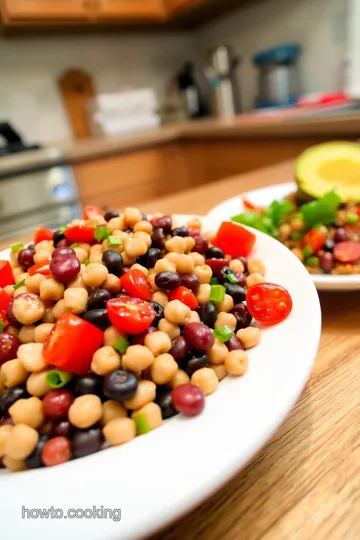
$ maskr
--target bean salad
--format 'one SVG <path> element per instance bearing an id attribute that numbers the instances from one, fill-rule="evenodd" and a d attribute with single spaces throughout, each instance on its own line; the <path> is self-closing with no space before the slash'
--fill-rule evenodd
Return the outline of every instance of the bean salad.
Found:
<path id="1" fill-rule="evenodd" d="M 178 223 L 173 216 L 156 214 L 148 218 L 136 208 L 126 208 L 124 212 L 104 211 L 95 206 L 86 206 L 82 218 L 54 231 L 39 226 L 30 245 L 19 243 L 10 246 L 10 260 L 0 260 L 0 466 L 14 472 L 56 465 L 92 454 L 110 446 L 119 445 L 159 427 L 164 420 L 178 414 L 191 417 L 201 413 L 205 405 L 205 397 L 215 392 L 220 381 L 227 376 L 243 376 L 248 368 L 248 350 L 260 343 L 261 331 L 255 321 L 264 324 L 276 324 L 284 320 L 292 309 L 292 299 L 284 287 L 264 281 L 266 270 L 263 260 L 250 256 L 257 237 L 250 230 L 230 222 L 224 222 L 216 233 L 203 231 L 200 220 L 194 218 L 185 225 Z"/>

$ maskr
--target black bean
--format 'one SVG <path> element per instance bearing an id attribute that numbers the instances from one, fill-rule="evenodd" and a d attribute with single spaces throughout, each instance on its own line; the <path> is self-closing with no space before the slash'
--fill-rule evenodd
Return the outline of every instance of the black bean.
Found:
<path id="1" fill-rule="evenodd" d="M 226 293 L 232 297 L 234 301 L 234 305 L 244 301 L 246 297 L 246 292 L 244 288 L 237 284 L 229 283 L 225 283 L 224 286 L 226 290 Z"/>
<path id="2" fill-rule="evenodd" d="M 193 248 L 192 247 L 192 252 L 197 252 L 203 255 L 209 251 L 208 246 L 209 248 L 209 244 L 208 239 L 202 236 L 198 236 L 194 237 L 195 244 Z"/>
<path id="3" fill-rule="evenodd" d="M 156 229 L 161 228 L 166 234 L 171 233 L 172 225 L 172 220 L 171 216 L 167 215 L 166 215 L 159 217 L 152 220 L 153 229 L 155 230 Z"/>
<path id="4" fill-rule="evenodd" d="M 334 235 L 334 239 L 335 243 L 339 243 L 345 241 L 347 241 L 349 238 L 348 232 L 342 227 L 337 229 Z"/>
<path id="5" fill-rule="evenodd" d="M 123 401 L 131 398 L 135 393 L 138 387 L 138 381 L 135 375 L 129 372 L 122 370 L 115 370 L 109 374 L 104 378 L 103 385 L 103 391 L 106 397 L 118 401 Z"/>
<path id="6" fill-rule="evenodd" d="M 58 243 L 66 238 L 63 231 L 58 230 L 54 232 L 52 240 L 55 247 L 56 247 Z"/>
<path id="7" fill-rule="evenodd" d="M 165 248 L 165 237 L 164 232 L 162 228 L 159 228 L 154 230 L 151 236 L 152 241 L 152 245 L 154 248 L 163 249 Z"/>
<path id="8" fill-rule="evenodd" d="M 237 322 L 236 330 L 249 327 L 252 321 L 252 317 L 249 312 L 246 305 L 244 303 L 235 304 L 231 312 L 235 317 Z"/>
<path id="9" fill-rule="evenodd" d="M 327 252 L 332 252 L 334 248 L 335 244 L 335 242 L 331 239 L 326 239 L 323 248 L 323 250 Z"/>
<path id="10" fill-rule="evenodd" d="M 59 420 L 61 421 L 54 422 L 51 428 L 51 432 L 50 432 L 52 437 L 59 436 L 64 436 L 68 438 L 71 436 L 73 430 L 73 426 L 69 421 L 65 420 Z"/>
<path id="11" fill-rule="evenodd" d="M 149 302 L 154 309 L 156 314 L 155 318 L 152 323 L 153 326 L 157 326 L 157 325 L 164 316 L 164 308 L 158 302 L 154 301 L 149 301 Z"/>
<path id="12" fill-rule="evenodd" d="M 333 254 L 330 252 L 324 252 L 320 257 L 320 268 L 326 273 L 330 273 L 333 268 L 334 268 L 335 264 L 335 260 Z"/>
<path id="13" fill-rule="evenodd" d="M 102 380 L 99 376 L 92 372 L 76 376 L 75 383 L 75 391 L 76 395 L 94 394 L 100 396 L 101 396 L 102 392 Z"/>
<path id="14" fill-rule="evenodd" d="M 206 303 L 202 305 L 198 308 L 198 312 L 202 322 L 211 328 L 214 328 L 218 313 L 218 310 L 215 304 L 211 302 L 206 302 Z"/>
<path id="15" fill-rule="evenodd" d="M 122 269 L 124 265 L 122 255 L 115 250 L 109 249 L 104 252 L 102 256 L 102 261 L 110 273 L 116 275 L 114 276 L 120 277 Z"/>
<path id="16" fill-rule="evenodd" d="M 17 400 L 29 397 L 28 393 L 25 386 L 21 385 L 9 388 L 4 392 L 0 398 L 0 417 L 4 416 L 8 410 Z"/>
<path id="17" fill-rule="evenodd" d="M 149 248 L 146 254 L 146 262 L 145 267 L 149 269 L 154 268 L 155 265 L 158 260 L 162 258 L 162 254 L 160 249 L 155 247 L 150 247 L 152 248 Z"/>
<path id="18" fill-rule="evenodd" d="M 179 227 L 172 229 L 171 234 L 173 236 L 187 237 L 188 235 L 188 229 L 186 226 L 182 226 L 180 227 Z"/>
<path id="19" fill-rule="evenodd" d="M 200 278 L 195 274 L 193 273 L 189 273 L 191 274 L 185 274 L 181 276 L 181 285 L 189 289 L 196 295 L 198 291 L 201 284 Z"/>
<path id="20" fill-rule="evenodd" d="M 157 403 L 161 409 L 163 419 L 167 419 L 179 413 L 174 407 L 172 403 L 171 396 L 172 391 L 167 389 L 163 390 L 159 390 L 156 395 L 155 403 Z"/>
<path id="21" fill-rule="evenodd" d="M 42 435 L 39 439 L 36 447 L 34 451 L 25 459 L 25 463 L 29 469 L 34 469 L 39 468 L 44 466 L 44 465 L 41 459 L 41 452 L 44 446 L 49 439 L 49 435 Z"/>
<path id="22" fill-rule="evenodd" d="M 228 267 L 222 267 L 217 273 L 217 278 L 218 280 L 221 284 L 230 283 L 227 277 L 229 274 L 233 274 L 232 270 Z"/>
<path id="23" fill-rule="evenodd" d="M 112 218 L 119 217 L 119 213 L 113 210 L 109 210 L 105 213 L 104 218 L 107 222 L 111 220 Z"/>
<path id="24" fill-rule="evenodd" d="M 215 246 L 213 246 L 208 249 L 207 250 L 205 256 L 206 259 L 213 259 L 211 258 L 219 259 L 223 259 L 225 258 L 225 254 L 222 249 L 219 248 Z"/>
<path id="25" fill-rule="evenodd" d="M 171 341 L 172 346 L 169 352 L 178 363 L 185 359 L 187 356 L 190 350 L 190 346 L 188 344 L 186 340 L 183 336 L 178 336 Z"/>
<path id="26" fill-rule="evenodd" d="M 92 309 L 83 314 L 83 319 L 85 320 L 102 330 L 104 330 L 111 325 L 106 308 L 99 308 L 97 309 Z"/>
<path id="27" fill-rule="evenodd" d="M 87 306 L 88 310 L 96 309 L 101 308 L 105 308 L 108 300 L 111 299 L 111 294 L 108 290 L 104 289 L 98 289 L 89 296 L 88 300 L 88 304 Z"/>
<path id="28" fill-rule="evenodd" d="M 177 288 L 181 283 L 181 279 L 179 275 L 175 273 L 168 271 L 162 271 L 155 275 L 155 285 L 160 289 L 169 290 Z"/>
<path id="29" fill-rule="evenodd" d="M 184 368 L 187 374 L 191 377 L 193 373 L 199 369 L 206 367 L 208 367 L 209 363 L 209 360 L 207 354 L 203 354 L 200 352 L 192 352 L 190 357 L 186 362 Z"/>
<path id="30" fill-rule="evenodd" d="M 101 448 L 104 439 L 103 439 L 101 427 L 94 426 L 86 430 L 76 429 L 73 434 L 71 439 L 72 445 L 72 449 L 75 457 L 78 458 L 98 452 Z"/>

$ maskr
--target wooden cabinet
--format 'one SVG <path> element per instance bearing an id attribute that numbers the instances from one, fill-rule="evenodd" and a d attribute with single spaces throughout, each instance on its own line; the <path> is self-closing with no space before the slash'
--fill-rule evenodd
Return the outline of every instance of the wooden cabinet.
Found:
<path id="1" fill-rule="evenodd" d="M 196 8 L 210 0 L 166 0 L 166 6 L 171 15 L 176 15 L 179 13 L 189 11 Z"/>
<path id="2" fill-rule="evenodd" d="M 61 21 L 72 20 L 77 21 L 86 20 L 88 16 L 87 11 L 84 6 L 85 0 L 2 0 L 1 5 L 2 16 L 6 22 L 13 22 L 27 21 L 31 22 L 38 21 Z"/>
<path id="3" fill-rule="evenodd" d="M 99 0 L 99 3 L 97 13 L 97 18 L 100 20 L 110 20 L 112 21 L 130 19 L 152 19 L 159 20 L 164 19 L 166 15 L 166 11 L 162 0 Z"/>

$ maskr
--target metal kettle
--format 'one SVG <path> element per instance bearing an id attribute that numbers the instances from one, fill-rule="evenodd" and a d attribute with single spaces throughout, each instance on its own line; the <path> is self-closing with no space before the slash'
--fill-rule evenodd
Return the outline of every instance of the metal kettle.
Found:
<path id="1" fill-rule="evenodd" d="M 235 56 L 231 47 L 221 45 L 209 51 L 208 56 L 207 64 L 204 70 L 204 74 L 208 80 L 213 91 L 214 109 L 218 117 L 232 117 L 241 112 L 240 99 L 236 69 L 240 61 L 239 57 Z"/>

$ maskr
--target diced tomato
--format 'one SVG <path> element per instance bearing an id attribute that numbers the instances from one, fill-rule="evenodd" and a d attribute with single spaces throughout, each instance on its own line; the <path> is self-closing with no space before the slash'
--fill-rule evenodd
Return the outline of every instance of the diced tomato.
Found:
<path id="1" fill-rule="evenodd" d="M 193 292 L 187 288 L 183 286 L 179 286 L 169 292 L 169 301 L 175 300 L 179 300 L 186 305 L 192 310 L 198 308 L 198 302 Z"/>
<path id="2" fill-rule="evenodd" d="M 121 284 L 125 291 L 131 296 L 147 301 L 151 300 L 152 296 L 152 290 L 151 285 L 149 281 L 145 275 L 139 269 L 135 269 L 127 272 L 121 277 Z"/>
<path id="3" fill-rule="evenodd" d="M 80 225 L 76 225 L 67 229 L 64 234 L 67 239 L 73 243 L 80 242 L 90 243 L 94 240 L 95 226 Z"/>
<path id="4" fill-rule="evenodd" d="M 227 259 L 206 259 L 205 262 L 206 265 L 210 266 L 210 268 L 214 271 L 212 272 L 216 274 L 223 268 L 229 266 L 229 262 L 231 262 Z"/>
<path id="5" fill-rule="evenodd" d="M 71 313 L 66 312 L 59 317 L 53 329 L 43 347 L 43 357 L 49 365 L 53 365 L 68 372 L 78 374 L 83 374 L 89 371 L 93 355 L 100 347 L 103 341 L 103 332 L 98 328 L 90 323 Z"/>
<path id="6" fill-rule="evenodd" d="M 13 275 L 12 269 L 9 262 L 10 261 L 0 260 L 0 287 L 3 288 L 8 285 L 13 285 L 15 282 Z"/>
<path id="7" fill-rule="evenodd" d="M 223 222 L 220 227 L 212 243 L 223 250 L 227 254 L 231 255 L 233 257 L 243 256 L 247 257 L 251 251 L 256 241 L 256 236 L 251 232 L 240 225 L 230 222 Z"/>
<path id="8" fill-rule="evenodd" d="M 310 229 L 304 236 L 302 241 L 302 245 L 303 247 L 308 246 L 312 249 L 312 253 L 317 253 L 324 245 L 326 237 L 325 236 L 320 230 L 316 229 Z"/>
<path id="9" fill-rule="evenodd" d="M 107 302 L 107 310 L 110 321 L 117 329 L 126 334 L 137 334 L 145 331 L 152 323 L 156 315 L 154 308 L 148 303 L 140 299 L 122 295 Z"/>
<path id="10" fill-rule="evenodd" d="M 346 241 L 337 243 L 336 242 L 333 252 L 335 259 L 340 262 L 345 263 L 353 263 L 360 259 L 360 243 L 352 241 Z"/>
<path id="11" fill-rule="evenodd" d="M 44 240 L 51 241 L 53 237 L 54 231 L 48 228 L 42 227 L 40 227 L 35 231 L 34 236 L 34 243 L 36 244 Z"/>
<path id="12" fill-rule="evenodd" d="M 273 325 L 282 322 L 290 313 L 293 305 L 291 297 L 288 291 L 283 287 L 276 284 L 264 282 L 265 283 L 258 283 L 248 288 L 246 295 L 246 303 L 249 312 L 255 320 L 267 325 Z"/>
<path id="13" fill-rule="evenodd" d="M 87 205 L 84 207 L 83 214 L 83 219 L 86 220 L 90 220 L 94 218 L 95 217 L 104 215 L 104 211 L 99 207 L 94 205 Z"/>
<path id="14" fill-rule="evenodd" d="M 4 324 L 5 321 L 6 323 L 6 315 L 7 309 L 12 299 L 4 290 L 0 289 L 0 316 Z"/>
<path id="15" fill-rule="evenodd" d="M 264 207 L 258 206 L 253 203 L 245 197 L 242 197 L 242 201 L 244 206 L 247 210 L 249 210 L 257 212 L 262 212 L 264 209 Z"/>
<path id="16" fill-rule="evenodd" d="M 32 276 L 38 273 L 43 275 L 46 277 L 51 277 L 51 275 L 49 267 L 50 262 L 50 258 L 49 258 L 34 265 L 29 268 L 28 271 L 29 276 Z"/>

